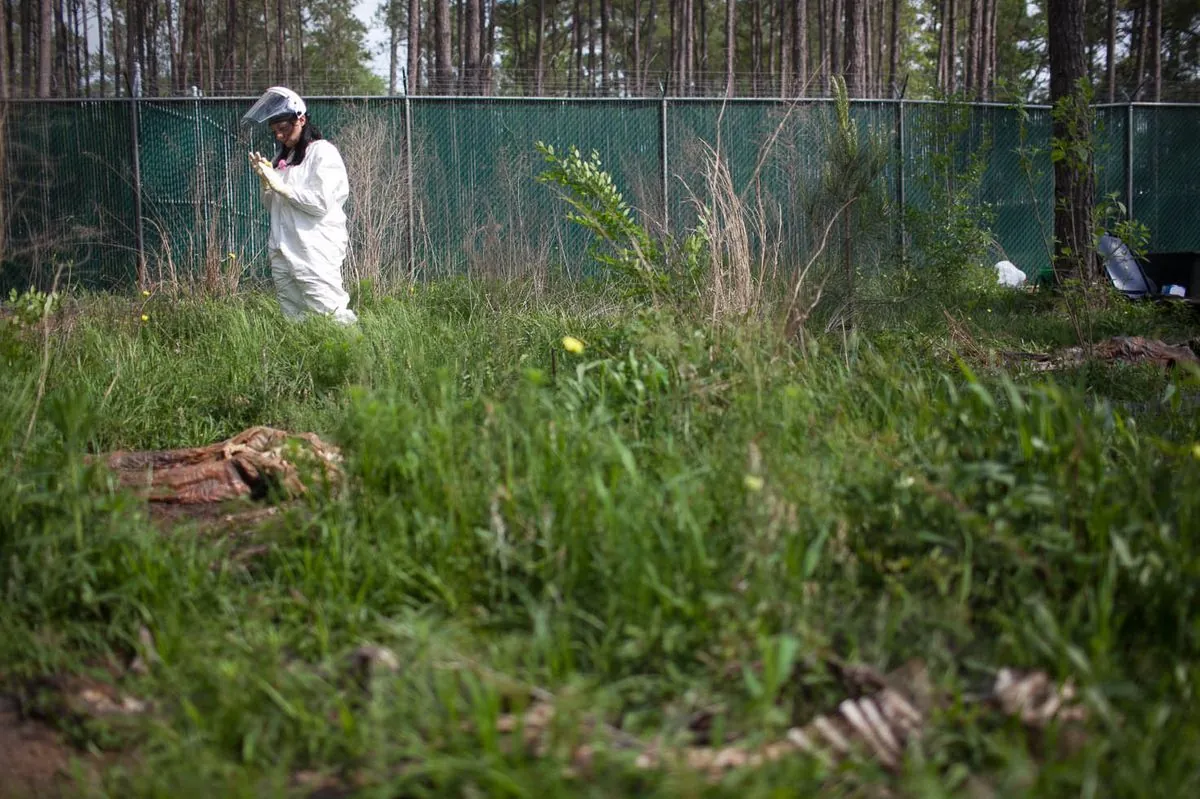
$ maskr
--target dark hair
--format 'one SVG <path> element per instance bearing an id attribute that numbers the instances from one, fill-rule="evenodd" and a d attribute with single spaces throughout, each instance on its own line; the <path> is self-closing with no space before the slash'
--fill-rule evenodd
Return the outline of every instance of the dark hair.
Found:
<path id="1" fill-rule="evenodd" d="M 300 137 L 294 149 L 295 153 L 292 165 L 298 165 L 303 161 L 308 146 L 311 142 L 323 139 L 321 132 L 314 124 L 311 118 L 306 116 L 306 121 L 301 131 Z M 280 144 L 275 160 L 276 164 L 282 159 L 287 159 L 292 153 L 292 149 Z M 269 122 L 277 122 L 289 118 L 293 121 L 298 118 L 296 114 L 288 117 L 273 119 Z"/>

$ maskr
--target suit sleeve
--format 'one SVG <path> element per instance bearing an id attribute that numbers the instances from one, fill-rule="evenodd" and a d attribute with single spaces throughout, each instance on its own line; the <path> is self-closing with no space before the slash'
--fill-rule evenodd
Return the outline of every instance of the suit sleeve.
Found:
<path id="1" fill-rule="evenodd" d="M 293 195 L 285 200 L 304 213 L 314 217 L 323 216 L 333 208 L 345 201 L 348 195 L 348 178 L 342 157 L 336 147 L 326 141 L 318 141 L 310 145 L 306 157 L 314 159 L 304 183 L 290 186 Z"/>

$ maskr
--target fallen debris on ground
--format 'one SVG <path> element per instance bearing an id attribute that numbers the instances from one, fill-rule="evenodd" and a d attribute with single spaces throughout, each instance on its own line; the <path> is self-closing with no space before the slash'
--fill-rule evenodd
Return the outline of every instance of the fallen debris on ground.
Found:
<path id="1" fill-rule="evenodd" d="M 836 707 L 801 726 L 791 727 L 782 738 L 752 747 L 737 742 L 719 747 L 700 745 L 666 745 L 660 740 L 644 741 L 589 718 L 582 719 L 578 732 L 583 732 L 566 753 L 572 774 L 589 770 L 594 752 L 593 743 L 602 741 L 612 748 L 636 752 L 635 764 L 638 769 L 683 769 L 701 772 L 714 782 L 732 770 L 760 767 L 787 757 L 812 756 L 829 765 L 851 757 L 867 757 L 895 774 L 901 768 L 908 743 L 922 736 L 931 713 L 942 703 L 932 702 L 927 669 L 917 660 L 888 675 L 879 675 L 867 667 L 838 665 L 844 679 L 863 692 L 861 696 L 844 698 Z M 1087 720 L 1087 710 L 1078 703 L 1072 683 L 1056 684 L 1045 672 L 1000 669 L 989 691 L 973 700 L 985 708 L 1019 720 L 1030 731 L 1040 730 L 1054 722 L 1078 726 Z M 522 714 L 501 714 L 496 729 L 503 736 L 502 751 L 511 751 L 515 743 L 539 758 L 551 752 L 549 741 L 556 715 L 552 697 L 539 694 Z M 1077 729 L 1076 741 L 1082 736 L 1082 729 Z"/>
<path id="2" fill-rule="evenodd" d="M 1026 364 L 1034 371 L 1038 372 L 1077 367 L 1089 361 L 1136 363 L 1151 363 L 1162 368 L 1172 368 L 1182 363 L 1200 364 L 1200 359 L 1189 347 L 1171 345 L 1159 340 L 1148 339 L 1138 336 L 1118 336 L 1086 346 L 1072 346 L 1050 353 L 1005 352 L 1001 356 L 1010 364 Z"/>
<path id="3" fill-rule="evenodd" d="M 334 480 L 341 475 L 341 456 L 339 450 L 311 433 L 294 433 L 258 425 L 225 441 L 202 447 L 152 451 L 119 451 L 96 457 L 116 473 L 121 484 L 152 502 L 185 505 L 217 503 L 241 498 L 262 499 L 275 490 L 287 498 L 305 494 L 314 480 Z"/>

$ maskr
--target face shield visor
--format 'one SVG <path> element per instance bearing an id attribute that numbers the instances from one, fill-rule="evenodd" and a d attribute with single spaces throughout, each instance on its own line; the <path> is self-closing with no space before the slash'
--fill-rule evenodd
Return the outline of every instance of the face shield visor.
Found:
<path id="1" fill-rule="evenodd" d="M 293 91 L 284 87 L 271 87 L 262 96 L 243 116 L 242 120 L 249 123 L 262 124 L 277 118 L 287 118 L 306 114 L 306 106 L 303 100 Z"/>

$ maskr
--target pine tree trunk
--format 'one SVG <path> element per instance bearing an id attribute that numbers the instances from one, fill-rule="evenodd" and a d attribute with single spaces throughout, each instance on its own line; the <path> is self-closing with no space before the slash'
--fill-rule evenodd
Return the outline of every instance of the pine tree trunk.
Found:
<path id="1" fill-rule="evenodd" d="M 14 0 L 0 0 L 5 7 L 2 15 L 4 24 L 0 26 L 0 37 L 4 40 L 0 47 L 3 52 L 4 60 L 2 69 L 8 80 L 5 86 L 8 98 L 14 97 L 17 93 L 15 82 L 17 72 L 16 55 L 14 48 L 14 18 L 16 10 L 13 6 Z"/>
<path id="2" fill-rule="evenodd" d="M 1107 103 L 1115 103 L 1115 76 L 1116 60 L 1115 56 L 1117 20 L 1117 0 L 1107 0 L 1107 7 L 1106 69 Z"/>
<path id="3" fill-rule="evenodd" d="M 301 93 L 307 92 L 306 85 L 305 68 L 306 63 L 304 55 L 304 49 L 303 44 L 305 37 L 305 29 L 302 5 L 296 4 L 296 32 L 295 39 L 297 43 L 295 62 L 299 85 L 296 90 Z"/>
<path id="4" fill-rule="evenodd" d="M 1134 85 L 1135 89 L 1133 97 L 1134 102 L 1140 100 L 1143 94 L 1145 71 L 1147 41 L 1149 30 L 1149 0 L 1144 0 L 1135 13 L 1136 51 Z"/>
<path id="5" fill-rule="evenodd" d="M 435 30 L 436 94 L 452 94 L 453 71 L 451 57 L 451 28 L 450 23 L 449 0 L 435 0 Z"/>
<path id="6" fill-rule="evenodd" d="M 768 7 L 769 18 L 768 23 L 768 73 L 770 77 L 769 84 L 773 85 L 783 72 L 783 68 L 781 56 L 782 16 L 782 0 L 775 0 Z"/>
<path id="7" fill-rule="evenodd" d="M 681 84 L 685 95 L 693 94 L 694 33 L 693 20 L 694 0 L 683 0 L 683 19 L 682 26 L 683 40 Z"/>
<path id="8" fill-rule="evenodd" d="M 146 66 L 145 85 L 146 94 L 157 97 L 160 93 L 159 79 L 160 75 L 157 42 L 159 26 L 159 3 L 149 0 L 149 23 L 145 30 L 143 42 Z"/>
<path id="9" fill-rule="evenodd" d="M 52 61 L 52 9 L 51 0 L 39 0 L 39 24 L 38 73 L 37 96 L 41 98 L 46 98 L 50 96 L 51 89 Z"/>
<path id="10" fill-rule="evenodd" d="M 573 80 L 571 90 L 576 95 L 581 92 L 583 84 L 583 62 L 584 40 L 582 28 L 582 0 L 574 0 L 574 12 L 572 22 L 572 34 L 575 59 L 575 68 L 572 76 Z"/>
<path id="11" fill-rule="evenodd" d="M 195 44 L 192 42 L 193 24 L 192 4 L 190 0 L 182 0 L 179 23 L 180 31 L 180 39 L 178 61 L 179 70 L 176 79 L 176 93 L 182 95 L 188 84 Z"/>
<path id="12" fill-rule="evenodd" d="M 839 73 L 841 77 L 846 77 L 846 58 L 845 51 L 842 47 L 841 26 L 842 15 L 845 11 L 846 0 L 825 0 L 832 3 L 833 7 L 829 14 L 829 76 L 832 77 Z"/>
<path id="13" fill-rule="evenodd" d="M 237 9 L 238 5 L 237 0 L 227 0 L 226 9 L 226 25 L 223 46 L 222 68 L 219 84 L 224 91 L 229 92 L 234 91 L 236 64 L 236 36 L 237 28 L 236 21 L 238 17 Z M 168 10 L 168 30 L 172 27 Z M 174 70 L 173 62 L 170 69 Z M 164 6 L 169 9 L 169 3 Z"/>
<path id="14" fill-rule="evenodd" d="M 399 24 L 394 12 L 396 0 L 390 0 L 387 16 L 389 35 L 388 49 L 389 61 L 388 96 L 394 96 L 398 94 L 399 64 L 399 55 L 398 51 L 399 45 Z"/>
<path id="15" fill-rule="evenodd" d="M 889 59 L 888 84 L 888 95 L 894 97 L 898 94 L 898 85 L 902 43 L 900 31 L 900 0 L 891 0 L 890 15 Z"/>
<path id="16" fill-rule="evenodd" d="M 751 7 L 752 37 L 751 45 L 752 65 L 752 92 L 755 97 L 761 96 L 763 64 L 763 46 L 762 39 L 763 25 L 761 3 L 765 0 L 752 0 Z"/>
<path id="17" fill-rule="evenodd" d="M 192 77 L 193 83 L 199 90 L 204 84 L 204 49 L 205 41 L 203 25 L 203 7 L 202 0 L 192 0 L 192 50 L 193 72 Z M 272 64 L 274 51 L 268 37 L 261 43 L 265 50 L 272 55 Z M 264 0 L 264 19 L 266 23 L 270 21 L 269 7 L 266 0 Z M 266 32 L 266 24 L 264 24 L 264 35 Z"/>
<path id="18" fill-rule="evenodd" d="M 991 21 L 990 26 L 991 32 L 989 46 L 989 64 L 988 69 L 989 83 L 987 89 L 989 99 L 994 99 L 996 77 L 997 73 L 997 36 L 998 0 L 990 0 L 991 4 Z"/>
<path id="19" fill-rule="evenodd" d="M 641 9 L 640 0 L 633 0 L 632 41 L 631 51 L 632 83 L 635 92 L 641 92 L 642 82 L 641 73 L 642 69 L 641 56 Z M 541 4 L 545 0 L 539 0 Z"/>
<path id="20" fill-rule="evenodd" d="M 8 100 L 12 95 L 10 88 L 10 62 L 11 42 L 9 20 L 7 10 L 7 0 L 0 0 L 0 100 Z M 0 224 L 4 224 L 3 218 L 0 216 Z M 0 164 L 0 171 L 4 166 Z M 0 231 L 0 237 L 4 233 Z"/>
<path id="21" fill-rule="evenodd" d="M 291 84 L 290 64 L 285 51 L 285 40 L 286 0 L 276 0 L 276 14 L 275 37 L 276 59 L 282 74 L 284 86 Z"/>
<path id="22" fill-rule="evenodd" d="M 275 50 L 272 45 L 272 41 L 270 28 L 271 24 L 270 0 L 263 0 L 262 5 L 263 22 L 262 33 L 262 41 L 256 44 L 266 54 L 267 73 L 272 76 L 277 75 L 278 65 L 275 59 Z M 192 38 L 193 55 L 199 54 L 200 40 L 198 32 L 194 32 Z M 193 9 L 190 19 L 194 19 L 200 13 L 197 8 L 203 0 L 187 0 Z M 200 79 L 198 71 L 193 75 L 192 80 L 198 83 Z"/>
<path id="23" fill-rule="evenodd" d="M 466 0 L 463 40 L 464 46 L 462 84 L 463 88 L 462 93 L 469 95 L 477 94 L 479 89 L 478 73 L 480 66 L 480 37 L 481 33 L 480 6 L 480 0 Z"/>
<path id="24" fill-rule="evenodd" d="M 680 49 L 677 34 L 678 17 L 677 6 L 678 0 L 668 0 L 669 12 L 669 19 L 668 24 L 669 32 L 668 53 L 669 51 L 667 84 L 669 89 L 678 95 L 679 55 Z"/>
<path id="25" fill-rule="evenodd" d="M 1153 102 L 1161 102 L 1162 98 L 1162 19 L 1163 13 L 1162 0 L 1150 0 L 1150 34 L 1149 51 L 1151 59 L 1151 95 Z"/>
<path id="26" fill-rule="evenodd" d="M 588 54 L 587 59 L 587 96 L 593 95 L 596 87 L 596 62 L 595 23 L 595 0 L 588 0 L 586 37 Z"/>
<path id="27" fill-rule="evenodd" d="M 122 49 L 119 37 L 119 27 L 116 23 L 114 10 L 114 17 L 109 29 L 112 54 L 113 69 L 112 74 L 113 96 L 117 96 L 120 94 L 122 83 L 121 53 Z"/>
<path id="28" fill-rule="evenodd" d="M 605 95 L 609 94 L 610 66 L 609 58 L 610 42 L 610 33 L 609 24 L 612 11 L 611 0 L 601 0 L 600 12 L 601 16 L 601 76 L 600 83 L 601 93 Z"/>
<path id="29" fill-rule="evenodd" d="M 653 59 L 653 47 L 656 23 L 656 0 L 650 0 L 645 38 L 644 49 L 641 59 L 642 63 L 642 82 L 641 91 L 644 95 L 646 89 L 646 82 L 650 73 L 650 69 Z"/>
<path id="30" fill-rule="evenodd" d="M 830 40 L 829 33 L 831 27 L 825 23 L 829 16 L 828 11 L 831 0 L 817 0 L 817 27 L 819 56 L 818 69 L 820 84 L 820 93 L 828 93 L 831 73 Z"/>
<path id="31" fill-rule="evenodd" d="M 536 36 L 535 75 L 535 94 L 539 96 L 544 94 L 545 44 L 545 36 L 546 0 L 538 0 L 538 16 Z"/>
<path id="32" fill-rule="evenodd" d="M 481 43 L 482 62 L 480 74 L 480 92 L 492 95 L 492 72 L 495 50 L 496 11 L 495 0 L 488 0 L 488 13 L 486 30 Z"/>
<path id="33" fill-rule="evenodd" d="M 407 41 L 408 46 L 407 57 L 406 93 L 415 95 L 419 93 L 420 74 L 420 43 L 421 17 L 420 0 L 408 0 Z"/>
<path id="34" fill-rule="evenodd" d="M 936 88 L 944 94 L 946 86 L 946 57 L 948 49 L 948 5 L 947 0 L 938 0 L 938 42 L 936 76 Z"/>
<path id="35" fill-rule="evenodd" d="M 949 0 L 949 25 L 948 40 L 949 48 L 947 66 L 947 93 L 954 94 L 958 89 L 957 65 L 958 35 L 957 0 Z"/>
<path id="36" fill-rule="evenodd" d="M 68 49 L 68 38 L 64 13 L 63 0 L 53 0 L 54 26 L 55 24 L 54 49 L 55 74 L 52 80 L 52 89 L 56 95 L 63 97 L 69 95 L 71 83 L 69 54 Z"/>
<path id="37" fill-rule="evenodd" d="M 887 0 L 873 0 L 875 12 L 874 19 L 874 36 L 872 80 L 873 95 L 877 97 L 885 96 L 884 87 L 886 80 L 887 69 L 885 65 L 885 38 L 887 11 Z"/>
<path id="38" fill-rule="evenodd" d="M 726 0 L 725 31 L 725 70 L 726 76 L 725 97 L 734 97 L 735 84 L 736 23 L 736 0 Z"/>
<path id="39" fill-rule="evenodd" d="M 1076 117 L 1087 112 L 1079 95 L 1078 82 L 1087 76 L 1084 12 L 1085 0 L 1056 0 L 1049 8 L 1050 98 L 1053 105 L 1064 104 L 1076 111 L 1068 111 L 1066 119 L 1058 112 L 1052 126 L 1052 133 L 1067 153 L 1089 152 L 1090 127 Z M 1094 192 L 1092 163 L 1084 163 L 1078 155 L 1070 155 L 1054 163 L 1055 197 L 1054 213 L 1055 233 L 1054 274 L 1060 283 L 1066 279 L 1088 275 L 1088 266 L 1092 251 L 1091 228 L 1092 201 Z"/>
<path id="40" fill-rule="evenodd" d="M 96 10 L 98 37 L 98 93 L 100 97 L 105 96 L 105 42 L 103 12 L 103 0 L 96 0 Z"/>
<path id="41" fill-rule="evenodd" d="M 202 86 L 203 93 L 210 95 L 214 93 L 216 84 L 215 77 L 216 62 L 214 50 L 214 37 L 212 31 L 212 22 L 207 15 L 202 15 L 203 27 L 203 34 L 205 46 L 204 51 L 204 62 L 207 67 L 207 79 Z"/>
<path id="42" fill-rule="evenodd" d="M 808 71 L 808 30 L 807 21 L 808 9 L 807 0 L 794 0 L 792 9 L 791 30 L 791 61 L 793 76 L 793 82 L 792 95 L 799 96 L 805 93 L 809 78 Z"/>
<path id="43" fill-rule="evenodd" d="M 979 40 L 978 33 L 979 10 L 980 0 L 969 0 L 969 9 L 965 65 L 964 88 L 969 96 L 975 95 L 977 91 L 978 49 Z"/>
<path id="44" fill-rule="evenodd" d="M 168 58 L 170 74 L 169 88 L 172 93 L 176 95 L 180 94 L 178 51 L 176 35 L 175 13 L 171 3 L 166 3 L 165 8 L 165 22 L 167 30 L 168 50 Z M 232 55 L 230 64 L 233 64 Z"/>
<path id="45" fill-rule="evenodd" d="M 846 67 L 845 72 L 848 92 L 851 98 L 861 98 L 863 94 L 863 72 L 864 56 L 863 19 L 860 6 L 865 0 L 845 0 L 845 11 L 844 46 Z"/>
<path id="46" fill-rule="evenodd" d="M 70 14 L 73 48 L 73 56 L 74 90 L 77 96 L 86 94 L 90 96 L 90 82 L 85 79 L 85 71 L 87 67 L 87 60 L 81 50 L 87 42 L 86 29 L 86 17 L 81 25 L 80 12 L 80 5 L 83 0 L 70 0 Z"/>
<path id="47" fill-rule="evenodd" d="M 860 89 L 862 96 L 867 97 L 871 96 L 871 88 L 873 77 L 873 67 L 871 47 L 873 28 L 872 29 L 871 6 L 872 0 L 859 0 L 862 32 L 862 51 L 861 55 L 862 69 L 862 76 L 860 80 Z"/>
<path id="48" fill-rule="evenodd" d="M 28 97 L 33 96 L 34 82 L 34 69 L 33 40 L 36 29 L 36 21 L 33 10 L 35 0 L 21 0 L 19 29 L 21 33 L 21 66 L 20 70 L 22 91 L 21 96 Z"/>
<path id="49" fill-rule="evenodd" d="M 986 100 L 990 100 L 992 79 L 991 70 L 991 53 L 994 46 L 994 26 L 995 0 L 983 0 L 980 41 L 979 85 L 979 98 Z"/>

